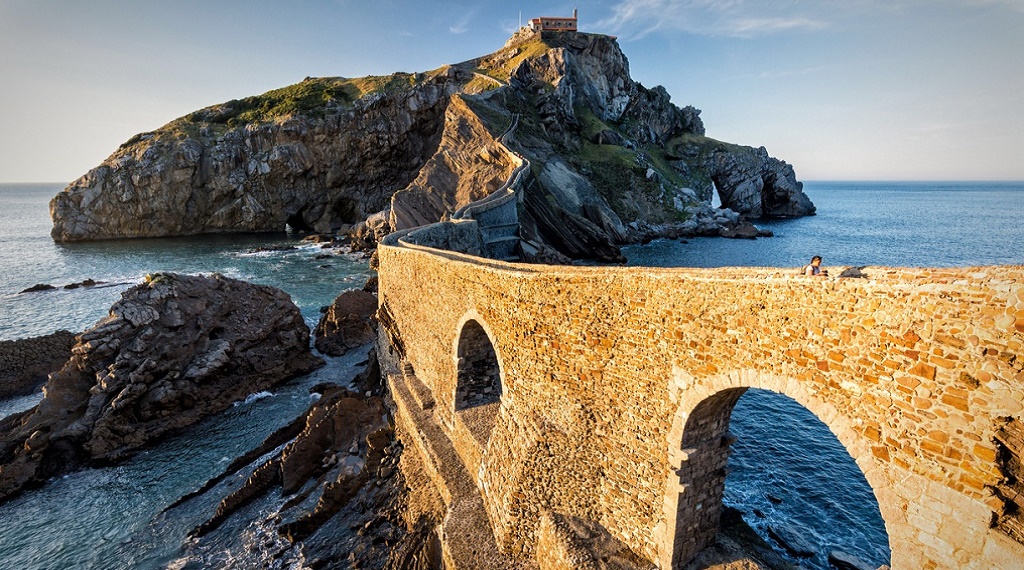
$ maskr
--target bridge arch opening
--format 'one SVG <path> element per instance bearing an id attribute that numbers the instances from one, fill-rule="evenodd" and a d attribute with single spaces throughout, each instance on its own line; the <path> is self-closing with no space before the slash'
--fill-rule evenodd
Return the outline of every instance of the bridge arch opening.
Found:
<path id="1" fill-rule="evenodd" d="M 480 445 L 486 446 L 495 423 L 502 393 L 501 369 L 493 342 L 480 322 L 470 319 L 462 326 L 458 339 L 456 367 L 457 371 L 457 379 L 454 403 L 455 411 Z"/>
<path id="2" fill-rule="evenodd" d="M 679 475 L 683 490 L 679 498 L 672 567 L 681 567 L 703 548 L 714 543 L 725 506 L 741 511 L 744 522 L 755 529 L 778 553 L 805 568 L 831 569 L 829 555 L 837 551 L 856 557 L 873 568 L 890 563 L 889 539 L 873 489 L 845 446 L 816 415 L 789 396 L 768 390 L 741 387 L 724 389 L 702 400 L 687 416 L 682 439 L 683 460 Z"/>

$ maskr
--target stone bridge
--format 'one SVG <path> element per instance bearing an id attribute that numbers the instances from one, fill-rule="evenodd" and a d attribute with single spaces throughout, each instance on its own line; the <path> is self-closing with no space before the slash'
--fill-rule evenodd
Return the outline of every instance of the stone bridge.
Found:
<path id="1" fill-rule="evenodd" d="M 748 388 L 768 389 L 794 399 L 821 419 L 847 449 L 873 490 L 888 532 L 894 569 L 951 568 L 1020 568 L 1023 563 L 1020 466 L 1021 416 L 1024 409 L 1024 266 L 944 269 L 864 268 L 867 278 L 806 278 L 789 268 L 661 269 L 630 267 L 576 267 L 511 264 L 418 245 L 393 235 L 378 249 L 382 340 L 389 345 L 393 366 L 386 370 L 395 397 L 399 429 L 421 456 L 449 512 L 441 530 L 446 559 L 453 568 L 496 567 L 595 568 L 580 539 L 621 545 L 619 550 L 663 569 L 681 567 L 714 539 L 718 525 L 730 443 L 729 418 L 738 397 Z"/>

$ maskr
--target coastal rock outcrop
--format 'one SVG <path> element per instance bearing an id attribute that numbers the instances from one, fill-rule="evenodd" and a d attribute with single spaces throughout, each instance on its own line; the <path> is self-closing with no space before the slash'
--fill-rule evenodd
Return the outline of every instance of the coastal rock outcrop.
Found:
<path id="1" fill-rule="evenodd" d="M 283 291 L 217 275 L 191 276 L 163 273 L 148 276 L 145 282 L 126 291 L 104 319 L 78 336 L 69 360 L 60 371 L 51 374 L 38 407 L 0 421 L 0 501 L 76 466 L 121 460 L 169 433 L 222 410 L 251 393 L 267 389 L 297 375 L 307 373 L 323 363 L 309 351 L 309 331 L 299 311 Z"/>
<path id="2" fill-rule="evenodd" d="M 727 144 L 706 137 L 699 109 L 675 106 L 663 87 L 647 88 L 630 78 L 628 61 L 614 38 L 600 34 L 535 32 L 523 29 L 495 53 L 426 73 L 360 78 L 315 78 L 258 96 L 211 106 L 129 140 L 101 165 L 73 183 L 51 201 L 52 237 L 58 241 L 252 231 L 280 231 L 287 225 L 299 230 L 348 234 L 354 247 L 365 249 L 390 232 L 445 219 L 461 207 L 500 188 L 523 158 L 532 164 L 522 184 L 533 194 L 520 197 L 523 238 L 575 258 L 621 260 L 617 245 L 670 235 L 716 235 L 739 221 L 711 210 L 712 195 L 718 191 L 724 211 L 751 218 L 811 215 L 815 212 L 791 166 L 760 149 Z"/>
<path id="3" fill-rule="evenodd" d="M 69 331 L 62 330 L 46 335 L 19 340 L 0 341 L 0 399 L 31 394 L 46 382 L 49 373 L 59 370 L 71 355 L 71 349 L 75 342 L 75 335 Z"/>
<path id="4" fill-rule="evenodd" d="M 710 182 L 697 186 L 701 198 L 710 199 L 713 189 L 717 189 L 723 207 L 753 218 L 781 218 L 813 215 L 816 209 L 804 192 L 802 183 L 797 181 L 792 166 L 781 160 L 771 157 L 764 147 L 756 148 L 733 145 L 704 137 L 691 136 L 679 138 L 671 148 L 672 154 L 683 157 L 675 163 L 678 168 L 687 168 L 686 164 L 700 164 Z"/>
<path id="5" fill-rule="evenodd" d="M 297 229 L 328 232 L 337 227 L 357 222 L 386 206 L 394 192 L 410 183 L 435 149 L 449 95 L 459 89 L 461 74 L 452 68 L 451 73 L 423 74 L 349 80 L 341 78 L 313 79 L 257 97 L 227 102 L 194 112 L 155 131 L 136 135 L 96 168 L 79 178 L 51 201 L 52 237 L 57 241 L 188 235 L 218 232 L 282 231 L 287 224 Z"/>
<path id="6" fill-rule="evenodd" d="M 354 289 L 342 292 L 327 309 L 314 329 L 315 345 L 319 352 L 332 356 L 340 356 L 349 350 L 373 341 L 376 337 L 374 316 L 377 310 L 377 297 L 367 291 Z"/>
<path id="7" fill-rule="evenodd" d="M 312 495 L 317 495 L 312 509 L 295 509 L 290 520 L 281 527 L 281 533 L 296 541 L 306 537 L 343 507 L 368 479 L 379 474 L 386 455 L 385 450 L 392 443 L 391 430 L 386 422 L 387 414 L 383 401 L 379 396 L 364 397 L 339 387 L 327 387 L 319 400 L 313 404 L 296 425 L 301 427 L 297 434 L 269 459 L 258 465 L 244 485 L 223 499 L 214 515 L 191 533 L 196 536 L 202 536 L 217 528 L 227 517 L 274 486 L 281 486 L 286 495 L 302 494 L 294 503 L 305 502 Z M 307 485 L 311 481 L 317 481 L 316 486 Z"/>
<path id="8" fill-rule="evenodd" d="M 243 546 L 225 536 L 240 531 L 223 524 L 232 516 L 242 516 L 246 506 L 258 501 L 272 513 L 266 520 L 253 521 L 240 532 L 258 536 L 262 557 L 279 561 L 284 568 L 292 565 L 315 568 L 337 566 L 407 570 L 441 567 L 436 542 L 430 540 L 438 522 L 417 517 L 406 476 L 409 467 L 398 467 L 405 459 L 402 442 L 396 438 L 375 352 L 370 352 L 368 366 L 343 386 L 319 385 L 312 389 L 321 396 L 303 415 L 274 433 L 261 444 L 240 457 L 200 489 L 179 499 L 167 511 L 195 497 L 211 491 L 220 483 L 246 469 L 252 472 L 241 485 L 233 486 L 208 519 L 190 532 L 191 539 L 184 549 L 182 569 L 207 568 L 202 553 L 208 544 Z M 412 476 L 426 477 L 425 473 L 413 471 Z"/>

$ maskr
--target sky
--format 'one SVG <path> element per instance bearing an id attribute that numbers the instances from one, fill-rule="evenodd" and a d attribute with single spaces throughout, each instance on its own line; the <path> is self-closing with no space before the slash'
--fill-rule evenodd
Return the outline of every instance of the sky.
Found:
<path id="1" fill-rule="evenodd" d="M 677 105 L 701 108 L 708 137 L 768 149 L 769 153 L 792 164 L 800 180 L 1024 180 L 1024 0 L 626 0 L 562 1 L 454 0 L 433 2 L 397 0 L 299 0 L 273 2 L 260 0 L 0 0 L 0 182 L 69 182 L 93 169 L 135 133 L 153 130 L 196 109 L 295 83 L 310 75 L 354 77 L 429 70 L 497 51 L 520 24 L 532 17 L 567 15 L 578 5 L 581 30 L 616 35 L 629 61 L 633 78 L 648 87 L 664 85 Z"/>

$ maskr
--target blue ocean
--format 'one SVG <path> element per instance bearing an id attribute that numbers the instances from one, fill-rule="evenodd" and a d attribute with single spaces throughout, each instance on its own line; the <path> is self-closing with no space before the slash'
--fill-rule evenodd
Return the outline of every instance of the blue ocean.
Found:
<path id="1" fill-rule="evenodd" d="M 0 506 L 0 568 L 36 569 L 177 567 L 187 531 L 211 514 L 219 497 L 200 498 L 165 514 L 161 509 L 219 472 L 226 463 L 305 410 L 310 402 L 309 385 L 348 377 L 365 354 L 336 359 L 314 374 L 252 397 L 118 466 L 76 472 Z M 281 288 L 290 294 L 312 327 L 320 309 L 344 289 L 360 287 L 372 273 L 361 256 L 331 254 L 288 233 L 54 244 L 49 237 L 48 201 L 63 184 L 7 185 L 0 185 L 0 340 L 40 335 L 60 329 L 82 331 L 104 315 L 122 291 L 153 271 L 214 272 Z M 799 268 L 814 255 L 822 255 L 825 266 L 948 266 L 1024 264 L 1024 183 L 915 183 L 814 182 L 804 188 L 818 208 L 818 216 L 760 223 L 776 236 L 751 241 L 710 238 L 663 240 L 624 249 L 631 265 L 715 267 L 722 266 L 777 266 Z M 819 547 L 820 555 L 799 562 L 806 568 L 829 568 L 825 556 L 832 548 L 849 552 L 876 566 L 889 562 L 889 543 L 872 491 L 842 445 L 811 413 L 784 396 L 752 389 L 739 400 L 730 426 L 737 439 L 729 466 L 725 497 L 762 534 L 770 526 L 785 525 Z M 225 528 L 248 541 L 214 559 L 218 568 L 266 567 L 258 557 L 260 541 L 272 540 L 272 532 L 234 520 Z M 39 395 L 0 402 L 0 417 L 33 406 Z M 56 285 L 56 290 L 24 294 L 19 292 L 38 283 Z M 100 283 L 90 288 L 62 289 L 88 278 Z"/>

